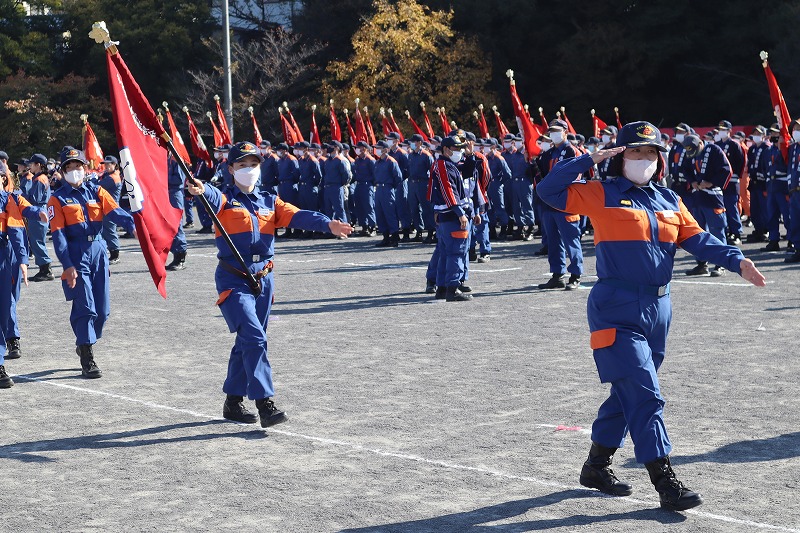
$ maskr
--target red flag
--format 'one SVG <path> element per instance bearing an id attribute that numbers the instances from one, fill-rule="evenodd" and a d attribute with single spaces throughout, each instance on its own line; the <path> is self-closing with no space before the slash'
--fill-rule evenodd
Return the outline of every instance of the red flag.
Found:
<path id="1" fill-rule="evenodd" d="M 541 131 L 545 131 L 549 128 L 549 124 L 546 118 L 543 113 L 543 107 L 538 107 L 540 119 L 542 126 L 543 130 Z"/>
<path id="2" fill-rule="evenodd" d="M 221 137 L 221 144 L 233 144 L 231 138 L 226 118 L 221 107 L 220 103 L 220 99 L 218 95 L 214 95 L 214 99 L 216 104 L 217 118 L 219 124 L 219 128 Z"/>
<path id="3" fill-rule="evenodd" d="M 594 108 L 591 111 L 593 126 L 593 136 L 599 139 L 600 137 L 600 133 L 603 129 L 607 128 L 607 124 L 598 117 L 596 116 Z"/>
<path id="4" fill-rule="evenodd" d="M 762 63 L 768 83 L 771 101 L 776 119 L 780 130 L 782 141 L 780 147 L 784 160 L 788 161 L 788 147 L 791 139 L 788 128 L 791 121 L 787 106 L 776 79 L 768 63 L 766 52 L 761 52 Z"/>
<path id="5" fill-rule="evenodd" d="M 213 168 L 213 162 L 206 146 L 189 113 L 188 107 L 184 106 L 183 110 L 186 114 L 189 127 L 192 152 L 197 158 L 203 160 L 209 168 Z"/>
<path id="6" fill-rule="evenodd" d="M 311 126 L 310 142 L 313 143 L 321 144 L 321 139 L 316 122 L 315 115 L 315 111 L 317 107 L 316 104 L 312 105 Z"/>
<path id="7" fill-rule="evenodd" d="M 618 129 L 621 129 L 623 127 L 620 118 L 619 111 L 618 107 L 615 107 L 614 110 L 615 112 L 617 125 Z"/>
<path id="8" fill-rule="evenodd" d="M 169 138 L 114 45 L 107 49 L 107 61 L 112 109 L 120 154 L 120 162 L 142 251 L 153 280 L 160 294 L 166 298 L 165 282 L 166 278 L 165 262 L 182 217 L 182 211 L 172 207 L 169 200 L 167 180 L 168 166 L 168 154 L 160 143 Z"/>
<path id="9" fill-rule="evenodd" d="M 291 148 L 296 142 L 300 142 L 295 138 L 295 132 L 292 126 L 286 118 L 283 113 L 283 108 L 279 107 L 279 111 L 284 140 Z"/>
<path id="10" fill-rule="evenodd" d="M 212 113 L 210 111 L 206 113 L 206 115 L 210 122 L 213 132 L 214 148 L 222 146 L 224 144 L 222 136 L 213 119 Z"/>
<path id="11" fill-rule="evenodd" d="M 508 129 L 502 120 L 496 106 L 492 107 L 495 115 L 499 138 L 501 140 L 510 133 Z"/>
<path id="12" fill-rule="evenodd" d="M 294 136 L 295 142 L 303 142 L 304 140 L 301 131 L 296 122 L 291 112 L 288 107 L 287 102 L 283 102 L 284 109 L 287 116 L 288 116 L 290 125 L 294 132 Z"/>
<path id="13" fill-rule="evenodd" d="M 405 140 L 404 136 L 394 118 L 392 109 L 390 107 L 388 110 L 389 120 L 392 127 L 392 130 L 400 135 L 400 138 L 401 142 Z"/>
<path id="14" fill-rule="evenodd" d="M 366 131 L 368 135 L 368 141 L 373 145 L 375 145 L 377 141 L 376 137 L 375 137 L 373 128 L 370 117 L 368 111 L 368 109 L 365 105 L 364 112 Z"/>
<path id="15" fill-rule="evenodd" d="M 384 108 L 380 108 L 380 113 L 382 118 L 381 123 L 384 137 L 388 136 L 388 134 L 393 132 L 391 124 L 386 116 Z"/>
<path id="16" fill-rule="evenodd" d="M 83 149 L 86 159 L 90 164 L 90 168 L 95 169 L 99 168 L 104 158 L 104 156 L 96 137 L 87 119 L 88 115 L 83 115 L 80 117 L 84 119 L 83 138 Z"/>
<path id="17" fill-rule="evenodd" d="M 334 105 L 334 101 L 332 98 L 330 101 L 330 126 L 331 138 L 332 140 L 341 141 L 342 139 L 342 134 L 340 126 L 335 112 Z"/>
<path id="18" fill-rule="evenodd" d="M 576 134 L 577 133 L 567 116 L 565 110 L 565 109 L 562 105 L 561 109 L 561 113 L 565 122 L 567 123 L 568 129 L 568 133 Z"/>
<path id="19" fill-rule="evenodd" d="M 522 132 L 524 145 L 529 159 L 540 154 L 541 151 L 536 142 L 539 136 L 538 131 L 530 120 L 528 114 L 525 110 L 518 96 L 514 79 L 510 75 L 510 89 L 512 104 L 520 132 Z"/>
<path id="20" fill-rule="evenodd" d="M 191 160 L 182 137 L 178 131 L 166 101 L 161 103 L 164 108 L 170 129 L 170 134 L 173 140 L 173 144 L 178 154 L 187 166 L 191 168 Z"/>
<path id="21" fill-rule="evenodd" d="M 444 108 L 436 108 L 436 110 L 439 116 L 442 128 L 442 135 L 445 136 L 451 131 L 450 126 L 447 119 Z"/>
<path id="22" fill-rule="evenodd" d="M 360 99 L 356 97 L 355 101 L 356 105 L 355 114 L 355 124 L 356 140 L 361 141 L 370 142 L 367 131 L 366 126 L 358 106 L 360 103 Z"/>
<path id="23" fill-rule="evenodd" d="M 425 108 L 425 103 L 420 101 L 420 106 L 422 110 L 424 121 L 428 134 L 429 138 L 433 138 L 435 135 L 433 128 Z"/>
<path id="24" fill-rule="evenodd" d="M 251 119 L 254 131 L 254 140 L 256 145 L 259 146 L 263 142 L 263 138 L 261 134 L 255 117 L 253 112 L 253 108 L 251 105 L 248 109 Z"/>
<path id="25" fill-rule="evenodd" d="M 484 108 L 483 104 L 480 104 L 479 107 L 480 115 L 476 110 L 473 114 L 477 121 L 480 134 L 481 138 L 489 138 L 490 136 L 487 123 L 485 117 L 483 110 Z"/>
<path id="26" fill-rule="evenodd" d="M 360 140 L 354 130 L 349 117 L 348 110 L 344 109 L 348 131 L 348 134 L 350 138 L 350 144 L 355 144 Z"/>
<path id="27" fill-rule="evenodd" d="M 416 134 L 421 135 L 426 143 L 429 142 L 429 137 L 419 126 L 416 122 L 411 116 L 410 111 L 406 110 L 405 113 L 413 128 Z"/>

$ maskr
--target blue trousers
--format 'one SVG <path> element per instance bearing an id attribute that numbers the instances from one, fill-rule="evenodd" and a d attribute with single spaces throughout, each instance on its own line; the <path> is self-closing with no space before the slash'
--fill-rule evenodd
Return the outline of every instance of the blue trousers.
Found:
<path id="1" fill-rule="evenodd" d="M 287 180 L 279 182 L 278 187 L 278 195 L 283 201 L 291 204 L 297 206 L 297 195 L 298 193 L 297 184 Z"/>
<path id="2" fill-rule="evenodd" d="M 408 206 L 411 218 L 411 224 L 418 230 L 434 230 L 433 213 L 433 208 L 431 202 L 427 200 L 427 181 L 414 181 L 408 180 Z"/>
<path id="3" fill-rule="evenodd" d="M 737 182 L 735 183 L 730 183 L 728 187 L 723 191 L 723 199 L 726 212 L 727 228 L 729 233 L 737 235 L 741 235 L 743 229 L 738 205 L 740 194 L 739 188 L 740 184 Z"/>
<path id="4" fill-rule="evenodd" d="M 443 244 L 441 240 L 437 239 L 435 247 L 430 259 L 429 262 L 426 273 L 426 280 L 435 285 L 437 284 L 438 278 L 439 258 L 442 252 Z"/>
<path id="5" fill-rule="evenodd" d="M 514 178 L 512 185 L 514 193 L 514 217 L 518 225 L 523 226 L 532 226 L 535 222 L 535 215 L 533 209 L 533 184 L 526 178 Z"/>
<path id="6" fill-rule="evenodd" d="M 213 222 L 200 201 L 194 200 L 193 202 L 197 211 L 201 227 L 205 228 L 209 228 L 213 226 Z"/>
<path id="7" fill-rule="evenodd" d="M 767 232 L 767 203 L 766 190 L 760 185 L 751 190 L 750 199 L 750 218 L 753 224 L 754 233 L 760 233 L 762 234 Z"/>
<path id="8" fill-rule="evenodd" d="M 437 257 L 436 274 L 436 286 L 441 287 L 457 287 L 465 278 L 467 271 L 467 266 L 469 234 L 469 228 L 462 230 L 458 221 L 450 222 L 440 222 L 436 229 L 438 241 L 437 247 L 434 253 Z"/>
<path id="9" fill-rule="evenodd" d="M 480 254 L 491 254 L 491 245 L 489 235 L 489 227 L 490 223 L 486 214 L 481 215 L 481 224 L 472 224 L 471 238 L 470 245 L 470 249 L 475 250 L 478 245 L 479 245 Z"/>
<path id="10" fill-rule="evenodd" d="M 69 288 L 66 281 L 62 279 L 62 286 L 66 300 L 72 302 L 70 321 L 74 333 L 76 337 L 76 345 L 87 344 L 93 344 L 102 337 L 103 328 L 110 311 L 109 284 L 109 267 L 105 242 L 101 240 L 91 242 L 78 242 L 69 244 L 70 257 L 76 269 L 78 277 L 74 288 Z"/>
<path id="11" fill-rule="evenodd" d="M 109 218 L 107 217 L 103 219 L 101 235 L 106 242 L 109 250 L 120 250 L 120 241 L 117 232 L 117 225 Z"/>
<path id="12" fill-rule="evenodd" d="M 266 331 L 274 293 L 273 275 L 271 274 L 261 279 L 262 292 L 257 298 L 243 282 L 241 287 L 233 289 L 226 295 L 222 293 L 218 305 L 231 332 L 236 334 L 235 341 L 230 353 L 227 376 L 222 391 L 229 395 L 246 396 L 253 401 L 274 396 L 271 366 L 268 359 L 267 340 Z M 218 268 L 217 277 L 221 276 Z"/>
<path id="13" fill-rule="evenodd" d="M 489 218 L 492 225 L 500 224 L 504 226 L 508 224 L 509 218 L 508 214 L 506 211 L 505 196 L 504 192 L 505 186 L 502 181 L 492 179 L 489 184 L 488 192 L 490 203 Z"/>
<path id="14" fill-rule="evenodd" d="M 780 217 L 783 217 L 784 226 L 788 229 L 791 223 L 790 218 L 788 195 L 788 182 L 772 179 L 767 182 L 767 229 L 769 233 L 769 241 L 780 241 Z"/>
<path id="15" fill-rule="evenodd" d="M 403 179 L 396 189 L 396 195 L 395 193 L 396 201 L 395 205 L 396 211 L 396 215 L 402 229 L 409 229 L 411 226 L 411 216 L 408 203 L 408 196 L 409 192 L 407 179 Z"/>
<path id="16" fill-rule="evenodd" d="M 790 224 L 788 230 L 788 240 L 794 245 L 796 249 L 800 249 L 800 193 L 796 192 L 791 194 L 789 203 L 790 215 Z"/>
<path id="17" fill-rule="evenodd" d="M 542 211 L 544 232 L 546 232 L 547 240 L 548 259 L 551 273 L 555 275 L 562 275 L 568 272 L 575 276 L 581 276 L 583 272 L 583 257 L 580 239 L 581 235 L 579 220 L 569 222 L 567 218 L 576 218 L 576 215 L 568 215 L 562 212 L 547 208 Z M 565 261 L 568 255 L 570 263 L 568 268 Z"/>
<path id="18" fill-rule="evenodd" d="M 397 189 L 390 186 L 379 185 L 376 187 L 375 196 L 375 209 L 378 229 L 380 233 L 384 234 L 389 233 L 398 233 L 398 223 L 396 203 L 397 203 L 396 194 Z"/>
<path id="19" fill-rule="evenodd" d="M 193 197 L 189 196 L 189 197 L 184 196 L 184 208 L 185 220 L 186 224 L 194 224 L 194 213 L 193 211 L 194 201 Z"/>
<path id="20" fill-rule="evenodd" d="M 187 252 L 188 246 L 187 242 L 181 221 L 179 219 L 177 232 L 173 240 L 170 251 L 174 254 Z M 184 210 L 185 193 L 183 189 L 169 189 L 170 202 L 173 208 Z"/>
<path id="21" fill-rule="evenodd" d="M 6 341 L 10 336 L 8 332 L 8 325 L 10 321 L 10 313 L 15 312 L 15 304 L 12 309 L 13 298 L 12 293 L 12 280 L 13 254 L 8 243 L 0 244 L 0 321 L 3 327 L 0 330 L 0 365 L 4 364 L 6 349 Z"/>
<path id="22" fill-rule="evenodd" d="M 614 288 L 600 281 L 593 288 L 588 298 L 587 311 L 593 354 L 600 378 L 603 383 L 611 383 L 610 395 L 599 408 L 597 417 L 592 426 L 592 442 L 611 448 L 621 448 L 629 431 L 633 441 L 636 460 L 640 463 L 646 463 L 668 455 L 672 448 L 663 419 L 664 399 L 660 392 L 657 372 L 664 358 L 667 334 L 671 320 L 671 304 L 669 295 L 661 297 L 641 295 L 627 290 Z"/>
<path id="23" fill-rule="evenodd" d="M 354 202 L 354 216 L 355 222 L 363 227 L 373 228 L 377 226 L 375 207 L 375 190 L 372 184 L 368 182 L 357 182 L 355 185 L 355 191 L 353 196 Z"/>
<path id="24" fill-rule="evenodd" d="M 36 266 L 49 265 L 52 261 L 48 254 L 46 242 L 48 227 L 48 223 L 44 223 L 37 218 L 33 219 L 28 219 L 28 231 L 30 246 L 34 256 Z"/>
<path id="25" fill-rule="evenodd" d="M 725 243 L 726 239 L 725 235 L 727 226 L 727 220 L 724 212 L 717 212 L 721 209 L 700 205 L 696 205 L 692 212 L 699 226 L 707 231 Z"/>
<path id="26" fill-rule="evenodd" d="M 17 314 L 17 305 L 20 299 L 21 293 L 22 279 L 20 275 L 20 261 L 12 252 L 10 260 L 10 280 L 8 293 L 4 288 L 0 288 L 0 305 L 8 309 L 8 316 L 6 320 L 3 316 L 4 309 L 0 309 L 0 323 L 5 333 L 5 339 L 21 337 L 18 323 Z M 0 253 L 2 253 L 2 248 L 0 248 Z"/>
<path id="27" fill-rule="evenodd" d="M 333 219 L 344 222 L 347 221 L 345 210 L 345 200 L 344 187 L 337 185 L 326 185 L 324 188 L 324 214 Z"/>
<path id="28" fill-rule="evenodd" d="M 318 209 L 319 201 L 319 189 L 311 183 L 300 183 L 298 186 L 298 202 L 297 206 L 301 209 L 315 211 Z"/>

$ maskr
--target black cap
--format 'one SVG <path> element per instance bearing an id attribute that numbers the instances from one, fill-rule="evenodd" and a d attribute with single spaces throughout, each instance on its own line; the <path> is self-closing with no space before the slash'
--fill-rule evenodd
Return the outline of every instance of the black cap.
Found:
<path id="1" fill-rule="evenodd" d="M 728 130 L 732 129 L 732 123 L 726 120 L 723 120 L 719 122 L 718 126 L 718 130 Z"/>
<path id="2" fill-rule="evenodd" d="M 385 140 L 380 140 L 382 141 L 377 141 L 375 145 L 372 146 L 375 148 L 386 149 L 390 148 L 388 144 Z"/>
<path id="3" fill-rule="evenodd" d="M 109 155 L 105 157 L 103 161 L 104 163 L 108 163 L 119 164 L 119 162 L 117 158 L 113 156 Z"/>
<path id="4" fill-rule="evenodd" d="M 740 139 L 744 139 L 747 137 L 744 131 L 739 130 L 741 131 L 737 131 L 732 135 L 735 137 Z"/>
<path id="5" fill-rule="evenodd" d="M 418 134 L 413 134 L 409 139 L 410 142 L 424 142 L 424 139 L 422 135 Z"/>
<path id="6" fill-rule="evenodd" d="M 284 142 L 277 144 L 276 150 L 281 151 L 279 150 L 288 151 L 289 149 L 288 145 Z"/>
<path id="7" fill-rule="evenodd" d="M 601 140 L 599 138 L 592 136 L 584 143 L 588 145 L 592 144 L 597 145 L 595 144 L 600 144 Z"/>
<path id="8" fill-rule="evenodd" d="M 662 152 L 667 152 L 668 150 L 660 144 L 660 131 L 652 124 L 646 121 L 637 121 L 625 125 L 619 132 L 616 142 L 617 147 L 623 146 L 628 147 L 651 146 Z"/>
<path id="9" fill-rule="evenodd" d="M 42 165 L 46 165 L 47 163 L 47 158 L 43 154 L 37 153 L 33 155 L 32 155 L 30 159 L 29 158 L 29 163 L 37 163 Z"/>
<path id="10" fill-rule="evenodd" d="M 758 125 L 754 128 L 753 133 L 753 135 L 757 134 L 763 136 L 767 134 L 767 130 L 764 126 L 760 125 Z"/>
<path id="11" fill-rule="evenodd" d="M 563 130 L 568 130 L 568 124 L 564 121 L 560 119 L 554 119 L 550 121 L 548 129 L 559 128 Z"/>
<path id="12" fill-rule="evenodd" d="M 611 136 L 616 136 L 620 133 L 617 127 L 612 125 L 609 125 L 602 131 Z"/>
<path id="13" fill-rule="evenodd" d="M 73 161 L 78 161 L 85 165 L 89 163 L 85 158 L 83 152 L 75 148 L 71 147 L 66 147 L 62 151 L 60 155 L 60 167 L 63 168 L 68 162 Z"/>
<path id="14" fill-rule="evenodd" d="M 331 143 L 327 143 L 328 150 L 330 151 L 335 148 L 335 149 L 342 150 L 343 146 L 339 141 L 333 140 L 329 142 Z"/>
<path id="15" fill-rule="evenodd" d="M 313 149 L 317 149 L 317 150 L 322 148 L 320 144 L 316 143 L 311 143 L 310 147 Z"/>
<path id="16" fill-rule="evenodd" d="M 515 137 L 513 134 L 509 133 L 503 137 L 503 141 L 512 141 L 516 138 Z"/>
<path id="17" fill-rule="evenodd" d="M 262 140 L 262 141 L 259 145 L 260 149 L 261 147 L 262 149 L 271 147 L 271 143 L 267 140 Z"/>
<path id="18" fill-rule="evenodd" d="M 362 140 L 357 142 L 356 147 L 364 148 L 369 149 L 370 147 L 370 145 L 366 142 Z"/>
<path id="19" fill-rule="evenodd" d="M 447 147 L 453 149 L 457 149 L 464 148 L 465 144 L 461 138 L 457 136 L 449 136 L 442 140 L 441 145 L 442 148 Z"/>
<path id="20" fill-rule="evenodd" d="M 393 132 L 388 133 L 385 138 L 387 139 L 398 140 L 398 142 L 401 138 L 400 134 L 396 132 L 392 131 Z"/>
<path id="21" fill-rule="evenodd" d="M 4 160 L 8 160 L 9 158 L 8 154 L 4 151 L 0 151 L 0 159 Z"/>
<path id="22" fill-rule="evenodd" d="M 259 162 L 263 162 L 265 160 L 254 144 L 249 142 L 241 142 L 236 144 L 230 149 L 228 157 L 228 164 L 232 164 L 242 160 L 246 157 L 251 156 L 258 158 Z"/>
<path id="23" fill-rule="evenodd" d="M 675 131 L 678 132 L 689 133 L 693 130 L 692 129 L 688 124 L 681 122 L 675 127 Z"/>
<path id="24" fill-rule="evenodd" d="M 686 150 L 686 154 L 690 157 L 696 156 L 699 151 L 702 141 L 698 135 L 694 134 L 691 134 L 686 136 L 682 144 Z"/>
<path id="25" fill-rule="evenodd" d="M 435 143 L 440 144 L 442 141 L 442 137 L 437 135 L 436 135 L 431 138 L 431 141 L 435 141 Z"/>
<path id="26" fill-rule="evenodd" d="M 465 132 L 464 136 L 467 141 L 470 141 L 475 142 L 477 139 L 475 135 L 471 132 Z"/>
<path id="27" fill-rule="evenodd" d="M 300 142 L 295 143 L 293 147 L 295 149 L 306 149 L 310 148 L 310 144 L 308 142 L 304 141 L 300 141 Z"/>

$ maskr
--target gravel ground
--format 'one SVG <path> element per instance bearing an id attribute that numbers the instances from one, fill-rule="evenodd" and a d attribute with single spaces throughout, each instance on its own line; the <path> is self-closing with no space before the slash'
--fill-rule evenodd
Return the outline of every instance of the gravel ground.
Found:
<path id="1" fill-rule="evenodd" d="M 424 270 L 432 248 L 418 243 L 387 250 L 374 248 L 375 239 L 279 241 L 276 259 L 276 301 L 268 332 L 279 407 L 287 411 L 289 422 L 268 430 L 222 421 L 222 389 L 232 337 L 215 305 L 213 242 L 207 236 L 191 234 L 187 270 L 169 274 L 166 301 L 157 294 L 135 242 L 123 239 L 122 263 L 111 268 L 112 315 L 95 353 L 105 376 L 99 380 L 82 380 L 68 320 L 69 308 L 57 281 L 24 287 L 20 306 L 23 358 L 5 364 L 17 385 L 0 393 L 3 400 L 0 461 L 4 474 L 0 531 L 167 531 L 355 532 L 692 531 L 800 531 L 800 429 L 799 366 L 800 268 L 783 264 L 784 253 L 761 253 L 755 245 L 744 246 L 768 277 L 767 289 L 755 289 L 733 273 L 721 278 L 685 278 L 692 259 L 680 251 L 672 293 L 674 317 L 667 358 L 660 373 L 676 471 L 685 484 L 705 495 L 706 504 L 685 514 L 662 511 L 643 467 L 634 463 L 631 445 L 617 452 L 617 474 L 636 486 L 630 498 L 611 498 L 580 488 L 577 477 L 589 445 L 589 426 L 608 389 L 597 378 L 589 347 L 585 307 L 594 272 L 593 246 L 586 240 L 584 290 L 544 292 L 532 288 L 548 278 L 547 260 L 533 255 L 538 242 L 498 243 L 490 264 L 472 264 L 471 281 L 477 297 L 470 303 L 444 303 L 424 294 Z"/>

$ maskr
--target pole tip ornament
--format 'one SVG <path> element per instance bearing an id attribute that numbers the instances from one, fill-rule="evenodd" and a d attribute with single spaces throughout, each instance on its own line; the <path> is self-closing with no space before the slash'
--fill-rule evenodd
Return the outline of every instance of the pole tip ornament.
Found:
<path id="1" fill-rule="evenodd" d="M 538 110 L 541 116 L 542 113 L 543 115 L 543 107 L 539 107 Z"/>
<path id="2" fill-rule="evenodd" d="M 208 112 L 207 110 L 206 115 L 209 119 L 212 119 L 212 113 L 209 111 Z"/>
<path id="3" fill-rule="evenodd" d="M 215 94 L 213 97 L 213 99 L 217 102 L 221 101 L 220 100 L 220 98 L 218 94 Z"/>
<path id="4" fill-rule="evenodd" d="M 387 113 L 391 116 L 393 113 L 392 109 L 390 108 L 388 108 L 387 111 Z"/>
<path id="5" fill-rule="evenodd" d="M 105 48 L 112 54 L 116 54 L 117 50 L 116 46 L 119 42 L 110 40 L 110 35 L 105 22 L 104 21 L 101 21 L 93 23 L 92 28 L 88 35 L 91 38 L 98 44 L 103 44 Z"/>
<path id="6" fill-rule="evenodd" d="M 189 111 L 188 106 L 183 106 L 182 110 L 186 113 L 188 114 Z"/>
<path id="7" fill-rule="evenodd" d="M 565 108 L 566 107 L 562 106 L 561 105 L 560 110 L 563 113 L 565 113 Z"/>
<path id="8" fill-rule="evenodd" d="M 367 106 L 363 106 L 365 107 L 363 108 L 365 113 L 368 113 L 368 108 Z"/>
<path id="9" fill-rule="evenodd" d="M 343 110 L 344 114 L 347 115 L 349 114 L 349 112 L 347 108 L 346 108 L 344 109 Z"/>
<path id="10" fill-rule="evenodd" d="M 410 112 L 409 110 L 405 110 L 405 113 L 408 118 L 410 118 Z"/>
<path id="11" fill-rule="evenodd" d="M 162 107 L 166 110 L 168 110 L 168 105 L 167 101 L 163 101 L 162 103 Z"/>
<path id="12" fill-rule="evenodd" d="M 512 69 L 508 69 L 505 74 L 509 79 L 513 80 L 514 76 L 514 72 Z"/>
<path id="13" fill-rule="evenodd" d="M 526 103 L 523 107 L 526 112 L 528 112 L 529 108 L 529 105 L 527 104 Z"/>
<path id="14" fill-rule="evenodd" d="M 313 113 L 316 110 L 317 106 L 318 105 L 314 104 L 311 107 Z"/>
<path id="15" fill-rule="evenodd" d="M 445 107 L 441 107 L 441 113 L 444 113 L 442 114 L 446 113 Z"/>
<path id="16" fill-rule="evenodd" d="M 618 107 L 614 107 L 615 114 L 616 113 L 620 112 L 619 111 L 619 108 Z"/>
<path id="17" fill-rule="evenodd" d="M 496 113 L 497 113 L 497 107 L 498 106 L 494 105 L 490 108 Z"/>
<path id="18" fill-rule="evenodd" d="M 458 129 L 457 124 L 455 121 L 451 121 L 450 124 L 453 128 L 454 129 Z"/>
<path id="19" fill-rule="evenodd" d="M 438 107 L 434 110 L 439 114 L 441 113 L 441 109 L 442 108 Z"/>
<path id="20" fill-rule="evenodd" d="M 480 103 L 478 107 L 479 109 L 479 110 L 483 111 L 484 107 L 485 106 L 481 103 L 481 105 Z"/>
<path id="21" fill-rule="evenodd" d="M 379 109 L 379 113 L 381 116 L 385 116 L 386 111 L 384 107 L 380 107 Z"/>
<path id="22" fill-rule="evenodd" d="M 249 106 L 248 109 L 247 109 L 251 116 L 253 115 L 253 110 L 254 110 L 253 106 Z"/>
<path id="23" fill-rule="evenodd" d="M 284 111 L 283 112 L 283 108 L 279 106 L 278 108 L 279 114 L 281 114 L 282 115 Z"/>
<path id="24" fill-rule="evenodd" d="M 360 103 L 360 98 L 355 98 L 354 103 L 355 101 L 355 103 L 357 107 Z"/>
<path id="25" fill-rule="evenodd" d="M 473 111 L 473 116 L 476 118 L 478 118 L 478 113 L 477 111 Z"/>
<path id="26" fill-rule="evenodd" d="M 88 114 L 81 114 L 80 117 L 81 121 L 85 124 L 87 123 L 88 119 Z"/>
<path id="27" fill-rule="evenodd" d="M 760 50 L 759 56 L 762 61 L 767 61 L 768 57 L 769 57 L 767 52 L 762 50 L 761 52 Z"/>
<path id="28" fill-rule="evenodd" d="M 595 113 L 595 109 L 591 109 L 590 112 L 592 116 L 595 116 L 596 112 Z"/>
<path id="29" fill-rule="evenodd" d="M 420 102 L 420 106 L 424 111 L 425 107 L 425 102 L 423 101 Z"/>
<path id="30" fill-rule="evenodd" d="M 329 103 L 332 107 L 334 104 L 334 99 L 331 98 L 329 101 Z"/>

